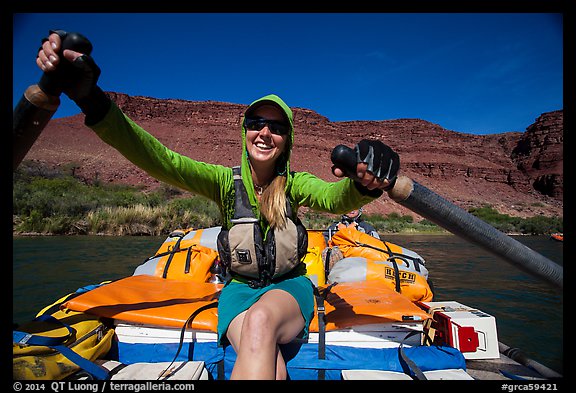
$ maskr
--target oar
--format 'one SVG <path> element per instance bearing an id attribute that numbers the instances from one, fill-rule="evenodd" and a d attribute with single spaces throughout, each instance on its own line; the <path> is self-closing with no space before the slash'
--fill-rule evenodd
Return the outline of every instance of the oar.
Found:
<path id="1" fill-rule="evenodd" d="M 60 105 L 61 87 L 55 77 L 57 73 L 65 74 L 70 71 L 71 64 L 61 55 L 62 63 L 57 71 L 50 73 L 44 73 L 38 84 L 29 86 L 22 96 L 13 113 L 13 171 L 17 168 L 25 156 Z M 78 33 L 68 33 L 62 38 L 61 53 L 66 49 L 70 49 L 86 54 L 90 54 L 92 50 L 92 45 L 85 37 Z"/>
<path id="2" fill-rule="evenodd" d="M 415 181 L 405 176 L 399 176 L 393 188 L 387 192 L 389 197 L 401 205 L 444 228 L 452 233 L 481 247 L 521 269 L 561 290 L 563 286 L 563 267 L 540 254 L 493 227 L 489 224 L 452 203 Z M 338 145 L 332 152 L 331 158 L 334 165 L 340 169 L 349 177 L 356 178 L 356 155 L 354 150 L 344 145 Z"/>

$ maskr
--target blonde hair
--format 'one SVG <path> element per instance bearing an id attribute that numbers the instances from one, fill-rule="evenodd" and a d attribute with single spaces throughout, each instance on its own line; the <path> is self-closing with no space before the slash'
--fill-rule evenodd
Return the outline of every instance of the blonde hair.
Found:
<path id="1" fill-rule="evenodd" d="M 272 228 L 277 228 L 282 229 L 286 224 L 286 197 L 285 192 L 286 180 L 286 176 L 276 176 L 270 184 L 264 191 L 262 194 L 260 202 L 260 208 L 261 212 Z"/>

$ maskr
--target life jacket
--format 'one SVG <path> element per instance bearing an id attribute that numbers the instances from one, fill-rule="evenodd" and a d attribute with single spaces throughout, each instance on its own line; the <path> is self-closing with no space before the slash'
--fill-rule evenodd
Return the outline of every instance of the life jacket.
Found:
<path id="1" fill-rule="evenodd" d="M 217 239 L 217 245 L 220 259 L 224 267 L 233 274 L 250 278 L 248 283 L 251 287 L 256 288 L 267 286 L 275 279 L 284 275 L 300 265 L 307 252 L 308 236 L 306 229 L 299 218 L 292 220 L 292 210 L 289 198 L 286 196 L 286 224 L 284 228 L 271 228 L 265 237 L 258 220 L 255 216 L 248 198 L 247 191 L 242 181 L 240 166 L 233 167 L 235 195 L 234 215 L 231 221 L 233 225 L 230 229 L 221 229 Z"/>

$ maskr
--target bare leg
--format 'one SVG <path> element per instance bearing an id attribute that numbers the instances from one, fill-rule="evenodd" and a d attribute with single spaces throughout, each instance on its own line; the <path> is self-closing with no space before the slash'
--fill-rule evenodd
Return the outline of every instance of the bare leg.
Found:
<path id="1" fill-rule="evenodd" d="M 287 371 L 286 364 L 283 358 L 282 354 L 279 349 L 279 347 L 277 347 L 276 369 L 276 380 L 286 380 L 287 378 Z"/>
<path id="2" fill-rule="evenodd" d="M 237 359 L 230 379 L 286 379 L 287 375 L 285 363 L 277 345 L 291 342 L 304 327 L 304 320 L 297 302 L 289 293 L 281 290 L 271 290 L 265 294 L 248 310 L 238 315 L 231 323 L 228 329 L 227 335 L 237 354 Z"/>

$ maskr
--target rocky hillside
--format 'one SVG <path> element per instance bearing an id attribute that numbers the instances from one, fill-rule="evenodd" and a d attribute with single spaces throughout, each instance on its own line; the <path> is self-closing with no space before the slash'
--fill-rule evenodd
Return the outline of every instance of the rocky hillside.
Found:
<path id="1" fill-rule="evenodd" d="M 320 114 L 304 108 L 294 108 L 296 134 L 292 160 L 292 170 L 309 171 L 327 180 L 337 179 L 331 174 L 330 152 L 338 143 L 352 147 L 361 138 L 378 139 L 388 144 L 400 154 L 402 173 L 464 208 L 489 204 L 503 213 L 523 217 L 538 215 L 563 215 L 563 110 L 544 113 L 528 126 L 526 131 L 487 135 L 474 135 L 448 130 L 427 121 L 418 119 L 400 119 L 377 121 L 332 122 Z M 199 102 L 131 96 L 110 92 L 110 96 L 131 118 L 170 148 L 198 160 L 230 166 L 238 164 L 241 151 L 239 129 L 244 105 L 209 101 Z M 75 166 L 75 173 L 89 182 L 96 180 L 131 184 L 150 188 L 158 187 L 160 183 L 133 165 L 97 137 L 90 129 L 83 125 L 83 115 L 52 120 L 28 154 L 25 160 L 37 160 L 51 166 Z M 365 207 L 369 213 L 411 213 L 385 196 Z"/>

